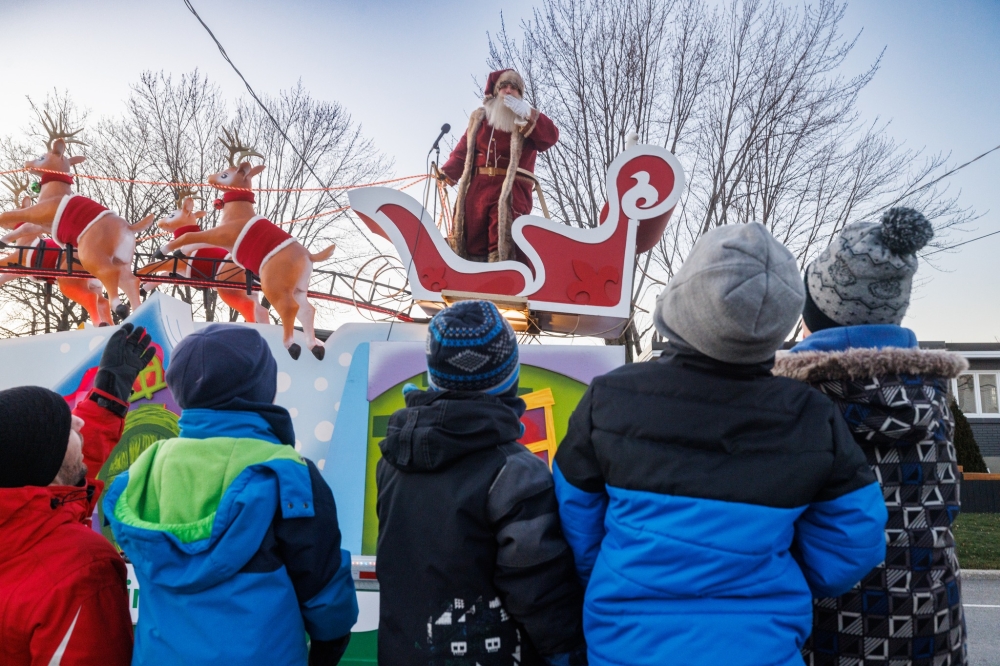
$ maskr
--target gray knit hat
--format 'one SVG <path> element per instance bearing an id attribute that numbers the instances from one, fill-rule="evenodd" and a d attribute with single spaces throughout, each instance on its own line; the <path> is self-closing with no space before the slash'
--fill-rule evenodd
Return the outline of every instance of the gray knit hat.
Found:
<path id="1" fill-rule="evenodd" d="M 763 362 L 773 357 L 800 316 L 805 298 L 803 285 L 794 256 L 759 223 L 723 226 L 707 232 L 697 242 L 681 268 L 657 298 L 654 321 L 658 331 L 669 339 L 674 332 L 690 346 L 714 359 L 731 363 L 746 364 Z"/>
<path id="2" fill-rule="evenodd" d="M 919 266 L 915 252 L 924 247 L 934 234 L 932 226 L 922 214 L 910 208 L 893 208 L 884 213 L 880 223 L 856 223 L 848 226 L 806 270 L 806 281 L 809 299 L 804 315 L 806 325 L 813 332 L 838 325 L 845 326 L 868 324 L 900 324 L 908 308 L 913 276 Z"/>

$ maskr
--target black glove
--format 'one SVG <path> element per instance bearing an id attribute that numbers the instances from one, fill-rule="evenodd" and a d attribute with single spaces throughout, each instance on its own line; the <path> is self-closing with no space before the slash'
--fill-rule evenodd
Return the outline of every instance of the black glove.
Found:
<path id="1" fill-rule="evenodd" d="M 125 323 L 110 338 L 104 350 L 94 382 L 94 387 L 115 397 L 127 405 L 132 392 L 133 385 L 139 373 L 148 365 L 155 355 L 155 348 L 150 346 L 151 338 L 142 326 L 136 327 L 130 323 Z"/>
<path id="2" fill-rule="evenodd" d="M 319 641 L 313 638 L 311 641 L 308 664 L 311 666 L 336 666 L 340 661 L 347 648 L 352 634 L 348 633 L 343 637 L 329 641 Z"/>

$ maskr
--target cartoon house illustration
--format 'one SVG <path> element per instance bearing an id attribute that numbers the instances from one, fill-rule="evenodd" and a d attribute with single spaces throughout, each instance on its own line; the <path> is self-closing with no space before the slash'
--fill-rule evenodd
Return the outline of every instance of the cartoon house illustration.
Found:
<path id="1" fill-rule="evenodd" d="M 525 401 L 527 409 L 522 417 L 521 422 L 525 429 L 524 433 L 518 441 L 543 460 L 551 467 L 558 443 L 555 426 L 553 409 L 555 402 L 551 388 L 545 388 L 520 396 Z"/>

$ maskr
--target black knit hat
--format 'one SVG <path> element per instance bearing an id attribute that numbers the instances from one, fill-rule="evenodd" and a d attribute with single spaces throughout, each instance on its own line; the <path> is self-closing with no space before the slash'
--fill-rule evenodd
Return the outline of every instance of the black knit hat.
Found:
<path id="1" fill-rule="evenodd" d="M 517 382 L 520 369 L 516 336 L 510 325 L 491 302 L 474 300 L 460 302 L 436 314 L 429 324 L 426 350 L 429 382 L 433 388 L 460 391 L 479 391 L 496 395 L 506 392 Z"/>
<path id="2" fill-rule="evenodd" d="M 41 387 L 26 386 L 0 391 L 0 488 L 16 488 L 26 486 L 47 486 L 54 480 L 60 469 L 65 455 L 71 430 L 71 411 L 65 400 L 57 393 Z"/>

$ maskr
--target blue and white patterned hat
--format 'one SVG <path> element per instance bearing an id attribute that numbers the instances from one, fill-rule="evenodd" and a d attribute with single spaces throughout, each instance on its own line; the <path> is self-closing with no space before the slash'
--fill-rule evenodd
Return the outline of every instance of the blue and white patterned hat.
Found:
<path id="1" fill-rule="evenodd" d="M 479 391 L 495 395 L 503 393 L 516 383 L 519 375 L 519 361 L 516 336 L 510 325 L 490 301 L 461 301 L 435 315 L 429 324 L 426 348 L 429 382 L 432 388 L 442 390 Z"/>

